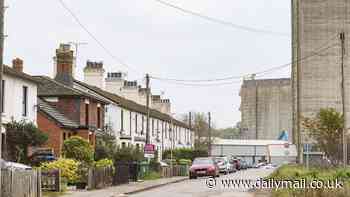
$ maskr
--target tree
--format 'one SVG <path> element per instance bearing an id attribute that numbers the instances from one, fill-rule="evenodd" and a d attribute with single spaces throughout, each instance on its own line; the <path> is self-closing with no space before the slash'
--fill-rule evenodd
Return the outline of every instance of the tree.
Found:
<path id="1" fill-rule="evenodd" d="M 344 126 L 344 120 L 343 115 L 338 112 L 332 108 L 327 108 L 319 110 L 320 111 L 315 118 L 303 118 L 302 124 L 304 128 L 308 131 L 309 136 L 317 142 L 317 146 L 320 150 L 324 152 L 327 157 L 329 158 L 333 165 L 337 165 L 341 161 L 342 155 L 342 133 Z"/>
<path id="2" fill-rule="evenodd" d="M 114 154 L 117 149 L 116 138 L 113 131 L 110 129 L 108 129 L 112 127 L 107 127 L 104 131 L 100 132 L 96 135 L 96 139 L 95 156 L 95 160 L 108 159 L 113 159 Z"/>
<path id="3" fill-rule="evenodd" d="M 12 120 L 10 123 L 6 124 L 6 145 L 7 149 L 6 152 L 6 158 L 11 161 L 23 163 L 29 163 L 28 154 L 28 147 L 33 146 L 39 146 L 44 144 L 48 139 L 48 135 L 39 130 L 32 122 L 27 122 L 23 120 L 19 122 Z"/>
<path id="4" fill-rule="evenodd" d="M 208 150 L 209 144 L 209 126 L 207 116 L 207 114 L 202 112 L 195 112 L 191 114 L 193 114 L 192 123 L 192 127 L 194 131 L 194 136 L 195 140 L 194 145 L 195 149 L 202 150 Z M 214 137 L 217 137 L 217 135 L 214 122 L 213 124 L 212 122 L 212 130 L 211 134 L 212 140 L 211 138 L 212 143 L 214 141 Z M 185 116 L 184 114 L 182 120 L 185 122 L 189 122 L 189 116 L 186 114 Z"/>
<path id="5" fill-rule="evenodd" d="M 63 155 L 67 158 L 74 159 L 81 162 L 89 165 L 93 163 L 94 159 L 94 151 L 88 141 L 78 136 L 74 136 L 64 141 L 63 148 Z"/>
<path id="6" fill-rule="evenodd" d="M 239 139 L 240 137 L 240 133 L 239 128 L 235 127 L 228 127 L 230 128 L 218 129 L 215 131 L 216 136 L 224 139 Z"/>

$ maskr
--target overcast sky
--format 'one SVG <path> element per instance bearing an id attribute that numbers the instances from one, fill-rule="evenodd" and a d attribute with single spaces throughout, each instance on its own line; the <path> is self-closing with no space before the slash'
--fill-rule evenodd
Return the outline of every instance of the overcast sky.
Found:
<path id="1" fill-rule="evenodd" d="M 155 76 L 170 78 L 187 79 L 207 79 L 252 73 L 290 62 L 291 50 L 290 37 L 280 36 L 249 32 L 214 23 L 182 13 L 177 10 L 165 6 L 153 0 L 101 0 L 97 1 L 77 0 L 65 0 L 66 4 L 71 8 L 89 30 L 116 56 L 135 69 L 129 69 L 122 66 L 104 51 L 74 20 L 61 5 L 58 0 L 39 0 L 33 1 L 21 0 L 7 0 L 6 22 L 5 63 L 9 65 L 14 57 L 19 57 L 24 60 L 25 72 L 36 75 L 53 75 L 53 62 L 52 58 L 59 43 L 73 41 L 88 42 L 88 45 L 80 46 L 79 51 L 77 78 L 83 79 L 82 69 L 87 59 L 95 61 L 103 61 L 107 71 L 127 71 L 129 80 L 142 79 L 144 73 L 150 73 Z M 242 25 L 289 34 L 291 29 L 290 12 L 290 0 L 165 0 L 179 6 L 214 17 Z M 191 111 L 212 112 L 213 120 L 217 127 L 229 127 L 235 125 L 240 119 L 240 99 L 239 95 L 240 83 L 219 86 L 199 87 L 186 86 L 159 81 L 151 81 L 153 93 L 165 92 L 165 96 L 171 99 L 173 111 L 179 114 Z M 288 68 L 265 76 L 270 78 L 275 77 L 290 77 L 290 72 Z"/>

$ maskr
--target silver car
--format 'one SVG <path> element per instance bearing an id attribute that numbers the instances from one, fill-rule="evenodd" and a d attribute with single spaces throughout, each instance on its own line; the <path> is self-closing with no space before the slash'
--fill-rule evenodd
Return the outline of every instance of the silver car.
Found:
<path id="1" fill-rule="evenodd" d="M 217 157 L 216 156 L 215 161 L 217 164 L 219 168 L 220 173 L 228 174 L 228 173 L 232 172 L 232 168 L 230 163 L 228 157 Z"/>

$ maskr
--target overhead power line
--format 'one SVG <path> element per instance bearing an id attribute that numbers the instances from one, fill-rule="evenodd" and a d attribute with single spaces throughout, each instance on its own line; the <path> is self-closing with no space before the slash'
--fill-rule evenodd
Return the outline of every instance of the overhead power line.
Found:
<path id="1" fill-rule="evenodd" d="M 265 75 L 269 73 L 273 72 L 277 70 L 283 69 L 290 66 L 294 63 L 295 63 L 306 60 L 317 55 L 321 55 L 319 53 L 327 50 L 337 45 L 338 45 L 338 43 L 334 43 L 326 47 L 322 46 L 315 50 L 316 51 L 311 52 L 311 54 L 291 62 L 277 66 L 271 67 L 268 69 L 259 72 L 246 74 L 238 76 L 231 76 L 223 78 L 209 79 L 196 80 L 192 80 L 188 79 L 189 80 L 182 79 L 168 78 L 164 78 L 155 76 L 151 76 L 152 79 L 174 82 L 187 82 L 204 83 L 222 81 L 226 81 L 236 79 L 240 79 L 253 75 L 259 76 L 261 75 Z M 198 84 L 201 85 L 209 85 L 207 84 Z"/>
<path id="2" fill-rule="evenodd" d="M 58 0 L 62 6 L 73 18 L 80 27 L 96 42 L 109 56 L 119 64 L 125 67 L 138 73 L 143 73 L 127 64 L 120 58 L 119 58 L 112 53 L 94 34 L 88 29 L 74 12 L 67 6 L 63 0 Z"/>
<path id="3" fill-rule="evenodd" d="M 243 81 L 235 81 L 227 82 L 215 83 L 203 84 L 189 83 L 185 83 L 170 81 L 163 81 L 166 83 L 177 85 L 183 86 L 198 87 L 212 87 L 219 86 L 230 85 L 239 84 Z"/>
<path id="4" fill-rule="evenodd" d="M 213 17 L 197 12 L 187 9 L 181 7 L 162 0 L 153 0 L 159 3 L 168 7 L 170 7 L 179 11 L 186 14 L 195 16 L 211 22 L 227 26 L 232 28 L 246 31 L 256 33 L 260 33 L 273 35 L 277 36 L 290 37 L 290 35 L 286 33 L 278 32 L 267 30 L 256 28 L 238 24 Z"/>

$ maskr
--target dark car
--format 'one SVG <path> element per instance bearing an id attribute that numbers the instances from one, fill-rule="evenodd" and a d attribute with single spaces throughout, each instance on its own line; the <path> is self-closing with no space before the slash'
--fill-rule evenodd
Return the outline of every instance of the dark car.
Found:
<path id="1" fill-rule="evenodd" d="M 197 158 L 193 161 L 192 165 L 189 170 L 189 177 L 190 179 L 194 179 L 198 177 L 204 176 L 208 176 L 219 177 L 219 168 L 214 159 L 210 157 L 200 157 L 202 158 Z"/>
<path id="2" fill-rule="evenodd" d="M 37 151 L 29 157 L 30 160 L 33 165 L 39 165 L 40 163 L 53 161 L 56 160 L 56 159 L 52 150 L 48 149 L 44 149 L 46 150 L 39 150 Z"/>
<path id="3" fill-rule="evenodd" d="M 234 158 L 233 157 L 232 161 L 235 165 L 236 166 L 236 170 L 241 170 L 241 163 L 240 159 Z"/>

